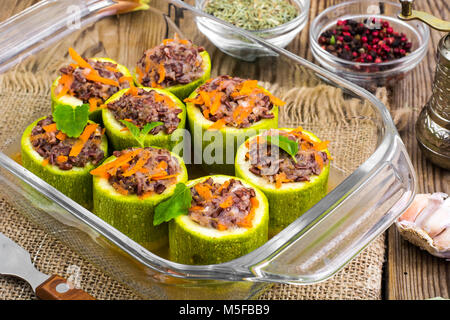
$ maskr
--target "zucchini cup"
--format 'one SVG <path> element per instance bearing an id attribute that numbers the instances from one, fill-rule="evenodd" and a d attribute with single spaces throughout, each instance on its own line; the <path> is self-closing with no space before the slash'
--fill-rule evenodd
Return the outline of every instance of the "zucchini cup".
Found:
<path id="1" fill-rule="evenodd" d="M 166 39 L 156 47 L 146 50 L 141 58 L 138 62 L 133 75 L 136 85 L 142 87 L 164 88 L 175 95 L 182 100 L 187 97 L 200 85 L 210 78 L 211 66 L 211 61 L 208 52 L 204 48 L 193 45 L 191 41 L 182 39 L 181 40 L 176 35 L 174 39 Z"/>
<path id="2" fill-rule="evenodd" d="M 185 99 L 188 121 L 191 132 L 195 154 L 194 163 L 201 163 L 205 170 L 210 173 L 234 175 L 234 161 L 237 147 L 248 138 L 257 134 L 264 130 L 278 127 L 278 107 L 285 103 L 257 84 L 257 80 L 250 80 L 224 75 L 207 81 L 193 92 L 189 98 Z"/>
<path id="3" fill-rule="evenodd" d="M 106 101 L 105 106 L 102 111 L 102 117 L 108 138 L 115 150 L 120 150 L 139 145 L 134 136 L 120 120 L 128 121 L 141 129 L 148 123 L 155 122 L 162 122 L 162 124 L 155 127 L 146 135 L 143 141 L 144 146 L 153 146 L 165 148 L 171 150 L 180 140 L 182 137 L 175 132 L 176 129 L 185 129 L 186 113 L 185 105 L 174 95 L 166 90 L 155 88 L 134 88 L 119 91 Z"/>
<path id="4" fill-rule="evenodd" d="M 88 209 L 92 209 L 92 177 L 89 172 L 102 162 L 108 153 L 108 143 L 101 127 L 96 123 L 89 121 L 80 137 L 78 138 L 70 138 L 60 131 L 56 129 L 56 125 L 51 116 L 38 119 L 27 127 L 22 136 L 21 143 L 21 153 L 23 166 L 48 183 L 81 205 Z"/>
<path id="5" fill-rule="evenodd" d="M 101 118 L 101 108 L 107 99 L 120 90 L 125 88 L 129 88 L 133 83 L 132 75 L 126 67 L 108 58 L 91 58 L 86 60 L 81 57 L 71 48 L 69 52 L 75 62 L 67 66 L 60 69 L 60 76 L 55 79 L 51 88 L 52 111 L 57 104 L 65 104 L 73 107 L 88 103 L 90 107 L 89 119 L 100 124 Z"/>
<path id="6" fill-rule="evenodd" d="M 326 195 L 331 158 L 327 149 L 328 141 L 323 142 L 313 134 L 300 128 L 295 129 L 289 128 L 270 130 L 248 140 L 238 148 L 236 159 L 236 176 L 256 185 L 263 191 L 269 202 L 270 212 L 269 237 L 274 236 L 318 202 Z M 298 150 L 294 158 L 281 148 L 276 147 L 266 139 L 269 134 L 273 140 L 278 136 L 284 136 L 298 144 Z"/>
<path id="7" fill-rule="evenodd" d="M 179 216 L 169 222 L 169 247 L 170 259 L 178 263 L 203 265 L 220 263 L 234 259 L 248 253 L 264 244 L 268 239 L 268 225 L 269 213 L 267 200 L 263 193 L 251 184 L 235 177 L 220 175 L 213 175 L 190 181 L 186 185 L 191 188 L 192 200 L 188 215 Z"/>
<path id="8" fill-rule="evenodd" d="M 173 195 L 177 183 L 187 181 L 187 170 L 181 158 L 165 149 L 148 147 L 146 148 L 131 148 L 121 151 L 117 151 L 100 166 L 91 171 L 93 177 L 93 212 L 99 217 L 138 243 L 152 251 L 158 250 L 167 245 L 168 237 L 167 222 L 157 226 L 153 226 L 154 209 L 156 205 Z"/>

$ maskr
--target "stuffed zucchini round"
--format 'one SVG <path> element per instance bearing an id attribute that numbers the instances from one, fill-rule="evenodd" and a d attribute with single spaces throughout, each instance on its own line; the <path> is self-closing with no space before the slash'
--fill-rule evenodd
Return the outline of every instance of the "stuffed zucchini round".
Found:
<path id="1" fill-rule="evenodd" d="M 23 166 L 54 187 L 81 205 L 89 209 L 92 207 L 92 177 L 89 172 L 93 169 L 107 156 L 108 150 L 108 143 L 102 129 L 97 123 L 89 122 L 85 127 L 83 132 L 79 138 L 70 138 L 56 128 L 56 124 L 51 116 L 38 119 L 27 127 L 22 136 L 21 143 L 21 153 Z"/>
<path id="2" fill-rule="evenodd" d="M 85 103 L 90 105 L 90 119 L 100 124 L 101 118 L 101 108 L 106 100 L 121 89 L 128 88 L 133 84 L 133 79 L 131 74 L 126 67 L 108 58 L 93 58 L 85 60 L 81 57 L 71 48 L 69 52 L 76 63 L 74 63 L 60 69 L 61 74 L 52 84 L 51 91 L 52 111 L 57 104 L 65 104 L 73 107 L 81 105 Z"/>
<path id="3" fill-rule="evenodd" d="M 162 88 L 167 90 L 181 99 L 188 97 L 196 88 L 210 78 L 211 66 L 211 61 L 208 52 L 203 49 L 205 48 L 194 46 L 190 40 L 179 39 L 177 36 L 173 39 L 166 39 L 159 45 L 151 49 L 145 51 L 143 56 L 138 62 L 134 74 L 134 79 L 137 86 L 145 87 Z"/>
<path id="4" fill-rule="evenodd" d="M 147 134 L 143 140 L 143 146 L 155 146 L 165 148 L 171 150 L 181 140 L 174 136 L 175 129 L 185 129 L 186 115 L 185 105 L 174 95 L 168 91 L 156 88 L 135 88 L 121 90 L 115 94 L 105 102 L 106 107 L 102 111 L 102 117 L 108 138 L 115 150 L 121 150 L 129 147 L 138 146 L 137 140 L 121 121 L 128 121 L 140 129 L 146 125 L 153 122 L 161 122 L 162 124 L 156 126 Z"/>
<path id="5" fill-rule="evenodd" d="M 198 158 L 194 159 L 195 164 L 201 162 L 206 172 L 234 175 L 234 160 L 237 148 L 241 144 L 248 138 L 257 134 L 264 130 L 278 127 L 278 106 L 285 104 L 266 90 L 258 85 L 256 80 L 249 80 L 225 75 L 209 80 L 193 92 L 189 98 L 185 99 L 189 126 L 191 131 L 195 153 Z"/>
<path id="6" fill-rule="evenodd" d="M 93 212 L 99 217 L 138 243 L 150 250 L 157 250 L 167 245 L 168 236 L 166 223 L 157 226 L 153 226 L 154 207 L 172 195 L 178 182 L 187 182 L 187 170 L 181 158 L 165 149 L 148 147 L 146 148 L 131 148 L 121 151 L 117 151 L 100 166 L 91 171 L 93 177 Z"/>
<path id="7" fill-rule="evenodd" d="M 282 128 L 284 129 L 270 130 L 251 138 L 239 147 L 236 157 L 236 176 L 257 185 L 266 196 L 269 202 L 270 214 L 269 235 L 272 236 L 279 232 L 318 202 L 326 195 L 331 157 L 327 148 L 328 141 L 323 142 L 313 134 L 300 128 L 294 129 Z M 289 140 L 290 147 L 298 145 L 298 149 L 290 154 L 281 147 L 274 146 L 277 136 L 280 142 L 283 136 Z"/>
<path id="8" fill-rule="evenodd" d="M 267 199 L 262 192 L 252 185 L 238 178 L 221 175 L 215 175 L 201 178 L 187 182 L 187 186 L 191 188 L 192 200 L 188 215 L 181 215 L 169 222 L 169 253 L 172 260 L 180 263 L 203 265 L 220 263 L 231 260 L 248 253 L 264 244 L 268 239 L 268 223 L 269 215 Z"/>

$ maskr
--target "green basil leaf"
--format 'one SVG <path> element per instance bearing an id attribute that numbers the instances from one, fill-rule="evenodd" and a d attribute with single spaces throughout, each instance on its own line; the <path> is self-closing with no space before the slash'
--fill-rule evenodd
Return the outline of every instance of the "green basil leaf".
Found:
<path id="1" fill-rule="evenodd" d="M 153 225 L 156 226 L 164 222 L 167 222 L 181 215 L 186 214 L 191 206 L 192 198 L 190 189 L 183 183 L 178 183 L 175 188 L 174 194 L 167 200 L 158 204 L 155 208 L 155 212 L 154 216 Z"/>
<path id="2" fill-rule="evenodd" d="M 165 124 L 161 122 L 155 122 L 147 123 L 142 130 L 131 122 L 123 120 L 119 121 L 126 126 L 134 137 L 141 147 L 144 147 L 144 140 L 146 135 L 154 128 L 160 125 L 161 125 Z"/>
<path id="3" fill-rule="evenodd" d="M 54 109 L 53 114 L 53 119 L 56 123 L 57 129 L 61 131 L 70 137 L 79 137 L 83 131 L 89 119 L 89 104 L 84 104 L 80 106 L 73 107 L 69 105 L 57 104 Z"/>
<path id="4" fill-rule="evenodd" d="M 165 125 L 164 124 L 163 122 L 151 122 L 146 124 L 141 131 L 141 135 L 145 136 L 146 135 L 154 128 L 161 125 Z"/>
<path id="5" fill-rule="evenodd" d="M 286 152 L 293 158 L 294 162 L 297 162 L 296 157 L 295 157 L 298 152 L 299 148 L 298 143 L 286 137 L 286 136 L 279 135 L 277 136 L 268 136 L 266 137 L 267 141 L 271 144 L 277 145 L 280 148 Z"/>

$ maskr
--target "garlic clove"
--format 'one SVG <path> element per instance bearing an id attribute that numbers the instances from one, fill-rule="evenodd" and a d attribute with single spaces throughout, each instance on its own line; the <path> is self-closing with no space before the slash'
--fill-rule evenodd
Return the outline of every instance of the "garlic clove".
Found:
<path id="1" fill-rule="evenodd" d="M 405 239 L 427 251 L 431 254 L 439 257 L 450 258 L 450 199 L 446 193 L 435 193 L 433 194 L 418 194 L 410 207 L 395 223 L 399 232 Z"/>
<path id="2" fill-rule="evenodd" d="M 422 210 L 427 206 L 428 202 L 429 194 L 417 194 L 413 202 L 409 208 L 400 216 L 399 221 L 407 221 L 414 222 L 416 219 L 417 215 L 419 215 Z"/>
<path id="3" fill-rule="evenodd" d="M 450 248 L 450 228 L 448 228 L 443 232 L 441 233 L 433 239 L 435 246 L 441 249 Z"/>

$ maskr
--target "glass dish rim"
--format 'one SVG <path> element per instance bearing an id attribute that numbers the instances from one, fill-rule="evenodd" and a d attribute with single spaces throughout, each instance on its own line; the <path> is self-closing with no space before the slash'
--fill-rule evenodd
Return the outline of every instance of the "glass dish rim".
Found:
<path id="1" fill-rule="evenodd" d="M 291 20 L 281 25 L 272 28 L 257 30 L 248 30 L 242 29 L 245 30 L 245 31 L 256 35 L 264 33 L 268 33 L 284 31 L 286 28 L 296 24 L 298 22 L 300 22 L 307 18 L 309 14 L 310 0 L 306 0 L 308 5 L 304 8 L 302 8 L 300 4 L 299 5 L 300 0 L 291 0 L 293 1 L 301 8 L 299 9 L 303 9 L 298 16 Z M 192 7 L 206 14 L 202 9 L 202 8 L 197 7 L 197 1 L 199 0 L 195 0 L 196 5 Z M 224 22 L 224 20 L 218 19 L 222 22 Z M 275 33 L 274 37 L 278 36 Z M 238 28 L 237 27 L 233 25 L 234 28 Z M 207 15 L 210 17 L 213 15 Z M 207 1 L 209 0 L 205 0 L 205 2 Z"/>
<path id="2" fill-rule="evenodd" d="M 301 224 L 298 219 L 261 247 L 241 257 L 225 263 L 208 265 L 189 265 L 176 263 L 161 257 L 147 250 L 96 216 L 90 211 L 75 202 L 24 168 L 2 152 L 0 152 L 0 165 L 15 176 L 31 186 L 39 192 L 56 203 L 77 219 L 102 235 L 127 254 L 147 267 L 169 276 L 197 280 L 219 280 L 238 281 L 242 280 L 286 283 L 295 282 L 296 278 L 272 279 L 256 274 L 252 268 L 256 263 L 260 263 L 285 246 L 303 230 L 293 230 L 295 226 Z M 333 197 L 341 199 L 351 195 L 354 186 L 365 181 L 383 160 L 392 157 L 393 152 L 398 146 L 395 140 L 399 137 L 388 110 L 376 97 L 366 90 L 311 62 L 255 36 L 242 29 L 235 27 L 207 14 L 202 11 L 179 0 L 171 0 L 165 2 L 172 2 L 196 15 L 212 19 L 230 28 L 235 32 L 258 44 L 271 50 L 276 54 L 284 56 L 334 82 L 338 86 L 342 86 L 356 95 L 369 101 L 377 109 L 383 125 L 383 135 L 378 146 L 371 156 L 353 172 L 321 201 L 322 205 L 327 200 L 327 210 L 319 212 L 316 218 L 329 210 L 338 200 L 328 201 Z M 351 258 L 337 269 L 325 275 L 320 279 L 313 282 L 324 280 L 343 268 L 351 259 Z M 81 22 L 82 29 L 87 28 L 94 20 L 87 18 Z M 257 255 L 269 246 L 275 246 L 275 250 L 265 252 L 263 258 Z M 274 240 L 283 237 L 285 241 L 280 246 Z M 411 203 L 412 199 L 408 199 L 405 209 Z M 98 20 L 104 17 L 100 16 Z"/>
<path id="3" fill-rule="evenodd" d="M 419 47 L 410 54 L 402 58 L 385 62 L 377 63 L 372 62 L 368 63 L 356 62 L 346 60 L 335 56 L 320 47 L 317 42 L 313 39 L 315 35 L 313 33 L 314 27 L 322 16 L 340 7 L 355 3 L 370 2 L 373 0 L 351 0 L 329 7 L 316 16 L 312 22 L 309 30 L 309 34 L 311 49 L 315 51 L 326 59 L 338 63 L 345 68 L 349 68 L 357 66 L 366 67 L 380 66 L 381 67 L 388 67 L 392 65 L 401 64 L 413 60 L 416 58 L 421 56 L 427 49 L 430 37 L 430 31 L 428 26 L 422 22 L 420 22 L 425 31 L 424 36 L 424 40 Z M 401 9 L 400 4 L 388 1 L 378 0 L 377 1 L 390 4 Z M 384 15 L 378 14 L 371 16 L 381 17 Z M 389 69 L 381 72 L 392 72 Z M 352 71 L 352 73 L 361 73 L 356 71 Z"/>

